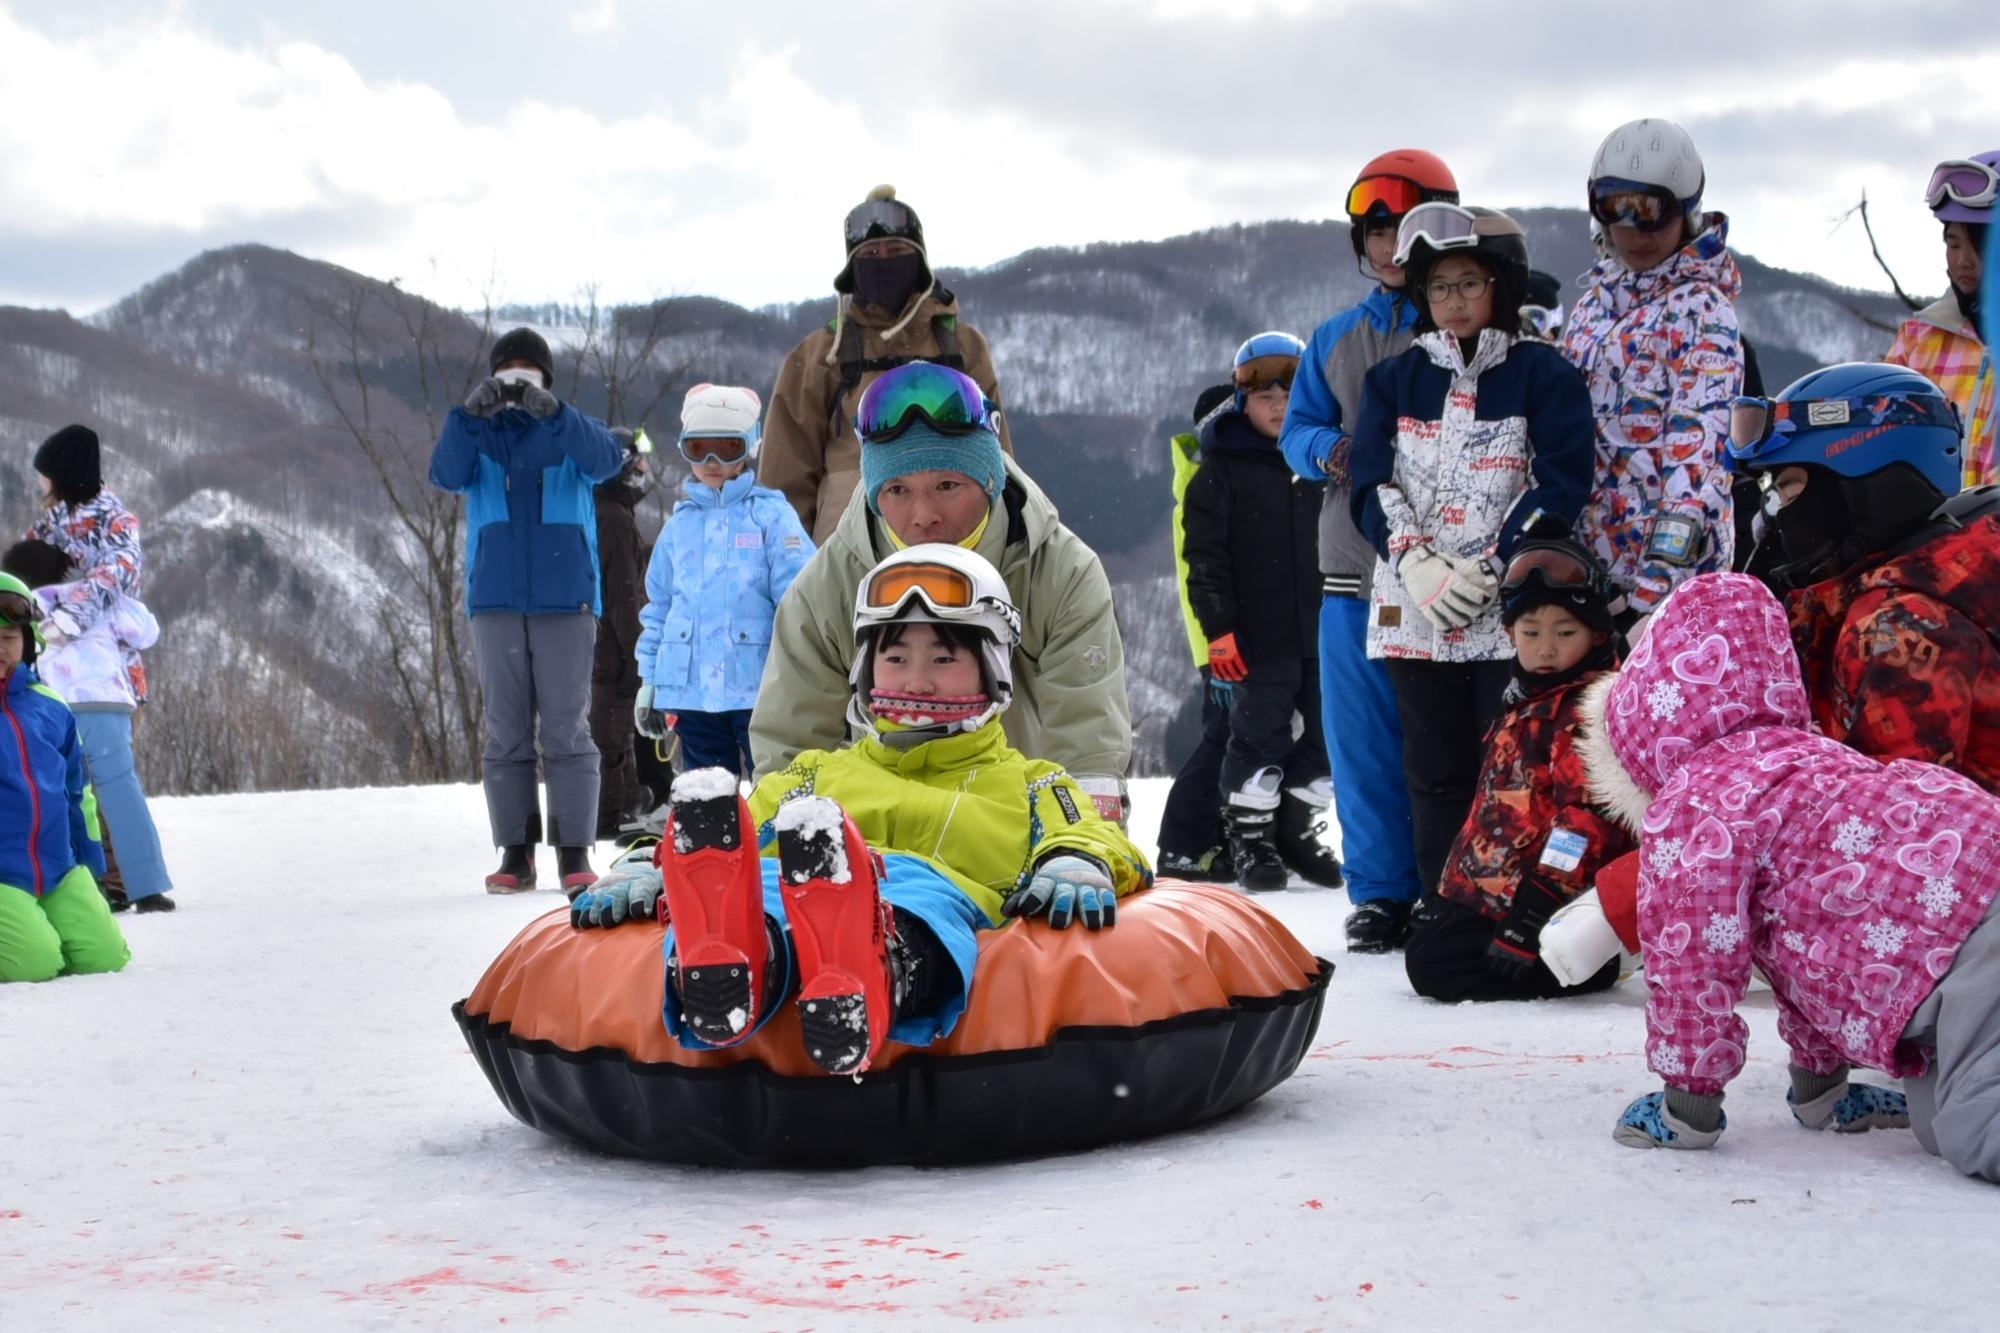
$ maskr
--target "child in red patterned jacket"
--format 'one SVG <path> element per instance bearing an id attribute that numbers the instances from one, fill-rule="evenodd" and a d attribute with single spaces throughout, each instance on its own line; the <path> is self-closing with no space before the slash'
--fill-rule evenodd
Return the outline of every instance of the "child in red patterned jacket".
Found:
<path id="1" fill-rule="evenodd" d="M 1590 885 L 1599 867 L 1630 849 L 1633 840 L 1621 827 L 1589 806 L 1583 760 L 1575 745 L 1575 715 L 1582 689 L 1617 664 L 1612 630 L 1617 591 L 1589 551 L 1570 540 L 1530 540 L 1517 549 L 1502 578 L 1501 619 L 1517 651 L 1504 713 L 1491 727 L 1472 810 L 1451 849 L 1437 896 L 1420 905 L 1406 952 L 1406 971 L 1417 994 L 1445 1001 L 1535 999 L 1603 990 L 1618 979 L 1616 959 L 1574 988 L 1564 986 L 1537 958 L 1537 936 L 1552 912 Z"/>

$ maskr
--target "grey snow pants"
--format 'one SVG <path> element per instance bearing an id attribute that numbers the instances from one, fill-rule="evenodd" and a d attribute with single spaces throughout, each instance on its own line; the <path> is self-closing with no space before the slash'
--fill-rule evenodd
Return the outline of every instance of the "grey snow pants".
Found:
<path id="1" fill-rule="evenodd" d="M 1903 1033 L 1903 1039 L 1936 1049 L 1930 1067 L 1922 1078 L 1904 1080 L 1913 1130 L 1921 1144 L 1965 1174 L 2000 1183 L 2000 899 L 1965 942 L 1945 976 L 1918 1009 Z"/>
<path id="2" fill-rule="evenodd" d="M 600 778 L 600 753 L 590 734 L 589 719 L 596 616 L 584 612 L 527 616 L 488 612 L 471 617 L 474 650 L 483 697 L 486 740 L 483 752 L 483 778 L 495 846 L 529 845 L 539 840 L 543 829 L 537 792 L 537 741 L 548 792 L 547 840 L 552 846 L 594 846 Z"/>

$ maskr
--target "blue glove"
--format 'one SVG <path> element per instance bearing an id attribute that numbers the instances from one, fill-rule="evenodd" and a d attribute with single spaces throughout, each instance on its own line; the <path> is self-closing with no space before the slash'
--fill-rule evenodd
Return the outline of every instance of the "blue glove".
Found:
<path id="1" fill-rule="evenodd" d="M 1004 903 L 1001 911 L 1008 917 L 1046 916 L 1051 927 L 1064 930 L 1080 917 L 1087 930 L 1109 929 L 1116 924 L 1116 894 L 1112 881 L 1102 866 L 1079 855 L 1060 854 L 1051 857 L 1035 868 L 1027 886 L 1014 892 Z"/>
<path id="2" fill-rule="evenodd" d="M 1642 1148 L 1704 1149 L 1712 1146 L 1726 1127 L 1726 1116 L 1718 1112 L 1718 1123 L 1714 1130 L 1699 1130 L 1684 1122 L 1666 1105 L 1666 1092 L 1657 1091 L 1638 1098 L 1627 1107 L 1614 1130 L 1613 1139 L 1622 1146 Z"/>
<path id="3" fill-rule="evenodd" d="M 1226 710 L 1232 707 L 1234 687 L 1232 682 L 1224 680 L 1217 676 L 1210 675 L 1207 686 L 1209 699 L 1216 707 Z"/>
<path id="4" fill-rule="evenodd" d="M 609 875 L 579 894 L 571 903 L 571 924 L 575 929 L 610 928 L 631 921 L 653 920 L 659 908 L 664 883 L 658 869 L 648 867 L 652 872 L 621 876 Z"/>
<path id="5" fill-rule="evenodd" d="M 664 739 L 667 729 L 665 714 L 654 706 L 654 686 L 649 682 L 642 682 L 634 703 L 634 726 L 639 735 L 655 741 Z"/>
<path id="6" fill-rule="evenodd" d="M 1799 1123 L 1808 1129 L 1855 1133 L 1882 1128 L 1906 1128 L 1911 1124 L 1907 1102 L 1902 1092 L 1865 1084 L 1843 1084 L 1801 1103 L 1792 1091 L 1787 1091 L 1787 1102 Z"/>

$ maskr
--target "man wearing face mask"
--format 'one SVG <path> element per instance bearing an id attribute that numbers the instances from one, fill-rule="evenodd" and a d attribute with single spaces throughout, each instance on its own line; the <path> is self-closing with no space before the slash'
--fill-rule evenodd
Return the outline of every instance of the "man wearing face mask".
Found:
<path id="1" fill-rule="evenodd" d="M 860 444 L 854 420 L 861 394 L 879 374 L 913 360 L 933 361 L 961 371 L 973 379 L 996 408 L 1001 398 L 990 349 L 979 331 L 959 319 L 956 297 L 937 281 L 929 265 L 921 223 L 915 212 L 884 184 L 848 214 L 843 228 L 847 262 L 833 282 L 839 301 L 833 321 L 795 345 L 781 367 L 765 421 L 758 481 L 786 495 L 817 546 L 825 545 L 860 478 Z M 1011 442 L 1004 416 L 995 413 L 1001 448 L 1011 456 Z"/>
<path id="2" fill-rule="evenodd" d="M 1889 364 L 1851 363 L 1812 372 L 1772 399 L 1738 398 L 1732 413 L 1729 457 L 1735 470 L 1756 474 L 1767 493 L 1763 538 L 1751 568 L 1785 598 L 1814 720 L 1825 734 L 1876 758 L 1926 760 L 1952 769 L 2000 793 L 2000 510 L 1991 488 L 1959 495 L 1963 450 L 1957 412 L 1939 389 L 1917 372 Z"/>

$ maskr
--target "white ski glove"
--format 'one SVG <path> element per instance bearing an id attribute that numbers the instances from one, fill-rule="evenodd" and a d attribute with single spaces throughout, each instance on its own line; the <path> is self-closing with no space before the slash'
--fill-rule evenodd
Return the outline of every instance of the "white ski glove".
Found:
<path id="1" fill-rule="evenodd" d="M 664 713 L 653 706 L 654 688 L 650 682 L 642 682 L 634 704 L 634 729 L 642 736 L 655 741 L 663 739 L 667 733 Z"/>
<path id="2" fill-rule="evenodd" d="M 1397 567 L 1398 576 L 1425 618 L 1442 631 L 1469 626 L 1498 596 L 1498 582 L 1485 560 L 1442 555 L 1426 547 L 1416 547 L 1404 554 Z"/>

